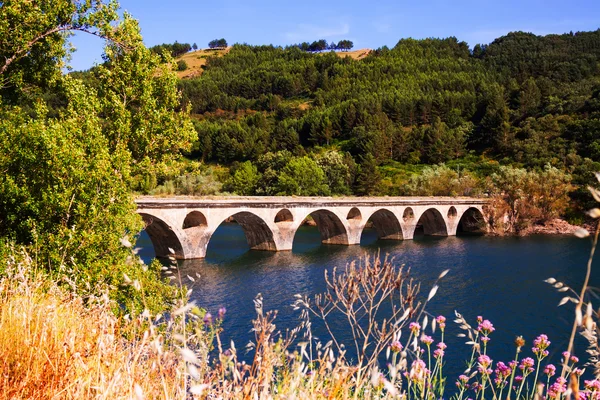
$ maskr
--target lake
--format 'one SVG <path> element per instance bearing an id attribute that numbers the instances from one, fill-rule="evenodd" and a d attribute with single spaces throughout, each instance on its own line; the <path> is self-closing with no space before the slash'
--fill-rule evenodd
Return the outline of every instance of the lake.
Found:
<path id="1" fill-rule="evenodd" d="M 201 276 L 193 285 L 192 299 L 216 316 L 219 307 L 226 307 L 227 314 L 223 324 L 225 344 L 233 339 L 240 350 L 253 338 L 251 320 L 255 315 L 253 300 L 259 292 L 263 296 L 265 310 L 278 309 L 277 327 L 282 330 L 298 325 L 299 312 L 292 309 L 295 294 L 312 295 L 325 291 L 324 271 L 336 267 L 341 268 L 362 257 L 389 254 L 398 265 L 404 264 L 411 269 L 411 276 L 422 284 L 421 293 L 426 297 L 439 273 L 447 269 L 451 271 L 441 280 L 438 292 L 427 308 L 430 314 L 447 316 L 446 341 L 446 370 L 451 384 L 464 368 L 464 362 L 470 354 L 464 339 L 456 336 L 461 331 L 453 321 L 455 310 L 464 315 L 473 326 L 478 315 L 490 320 L 497 330 L 492 333 L 488 352 L 495 361 L 508 361 L 514 354 L 514 338 L 522 334 L 526 340 L 525 355 L 531 356 L 530 348 L 534 338 L 541 333 L 547 334 L 552 342 L 550 349 L 552 361 L 558 364 L 561 352 L 566 349 L 573 319 L 573 303 L 556 307 L 564 295 L 543 281 L 550 276 L 578 290 L 584 278 L 591 240 L 567 236 L 493 237 L 488 236 L 420 237 L 405 241 L 379 241 L 374 230 L 365 229 L 360 246 L 321 246 L 319 233 L 316 227 L 302 226 L 296 235 L 292 252 L 250 252 L 242 230 L 237 224 L 223 223 L 213 235 L 205 259 L 179 262 L 183 275 Z M 153 256 L 152 243 L 143 232 L 138 241 L 143 259 L 148 262 Z M 341 342 L 350 344 L 351 336 L 347 329 L 341 328 L 335 334 Z M 578 339 L 576 353 L 584 359 L 585 341 Z M 314 334 L 326 338 L 324 328 L 315 322 Z M 591 286 L 598 286 L 600 275 L 592 273 Z"/>

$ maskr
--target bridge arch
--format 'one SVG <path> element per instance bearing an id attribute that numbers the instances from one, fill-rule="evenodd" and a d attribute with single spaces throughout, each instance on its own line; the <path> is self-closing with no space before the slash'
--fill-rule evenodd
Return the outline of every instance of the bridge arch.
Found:
<path id="1" fill-rule="evenodd" d="M 413 209 L 410 207 L 406 207 L 403 213 L 403 217 L 402 217 L 404 222 L 408 222 L 412 221 L 415 217 Z"/>
<path id="2" fill-rule="evenodd" d="M 482 211 L 475 207 L 470 207 L 463 213 L 458 223 L 457 230 L 457 234 L 477 235 L 481 235 L 487 233 L 487 225 Z"/>
<path id="3" fill-rule="evenodd" d="M 362 215 L 360 211 L 357 207 L 352 207 L 354 208 L 351 208 L 347 215 L 346 219 L 349 221 L 358 222 L 362 220 Z"/>
<path id="4" fill-rule="evenodd" d="M 421 214 L 421 215 L 417 223 L 417 230 L 428 236 L 448 236 L 448 229 L 445 218 L 438 209 L 434 208 L 430 208 Z"/>
<path id="5" fill-rule="evenodd" d="M 283 223 L 289 223 L 294 221 L 293 215 L 289 209 L 281 209 L 275 216 L 274 221 L 276 224 Z"/>
<path id="6" fill-rule="evenodd" d="M 171 256 L 180 259 L 186 258 L 181 239 L 175 231 L 163 220 L 153 215 L 145 213 L 140 213 L 145 225 L 144 229 L 150 238 L 157 258 L 165 258 Z M 171 253 L 170 249 L 175 253 Z"/>
<path id="7" fill-rule="evenodd" d="M 324 244 L 349 245 L 348 229 L 338 215 L 331 211 L 326 209 L 321 209 L 310 212 L 304 219 L 310 216 L 313 218 L 320 233 L 322 243 Z"/>
<path id="8" fill-rule="evenodd" d="M 385 240 L 403 240 L 403 231 L 400 222 L 394 213 L 387 209 L 383 208 L 376 211 L 371 215 L 367 223 L 371 222 L 377 233 L 378 239 Z"/>
<path id="9" fill-rule="evenodd" d="M 276 245 L 273 232 L 267 223 L 259 216 L 251 212 L 246 211 L 242 211 L 229 216 L 224 219 L 219 225 L 228 220 L 232 219 L 240 225 L 244 233 L 247 242 L 250 248 L 254 250 L 276 251 L 278 250 Z M 213 233 L 208 237 L 206 246 L 208 247 Z"/>
<path id="10" fill-rule="evenodd" d="M 184 229 L 197 228 L 203 228 L 207 227 L 207 220 L 203 213 L 199 211 L 193 211 L 188 213 L 184 220 L 182 228 Z"/>

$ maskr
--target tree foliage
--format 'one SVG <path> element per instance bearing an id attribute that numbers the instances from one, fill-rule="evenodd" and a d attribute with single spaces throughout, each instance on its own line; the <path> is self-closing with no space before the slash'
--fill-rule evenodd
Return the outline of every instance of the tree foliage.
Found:
<path id="1" fill-rule="evenodd" d="M 189 144 L 193 129 L 185 112 L 181 112 L 176 87 L 176 77 L 169 64 L 161 64 L 161 58 L 144 47 L 137 23 L 127 13 L 120 19 L 116 13 L 116 3 L 96 3 L 92 6 L 62 0 L 45 9 L 46 4 L 26 5 L 22 2 L 5 2 L 0 9 L 5 16 L 20 13 L 20 18 L 1 18 L 0 29 L 2 52 L 11 57 L 9 48 L 4 47 L 4 38 L 21 35 L 21 45 L 13 47 L 14 55 L 30 47 L 0 74 L 0 79 L 11 84 L 4 87 L 0 101 L 0 237 L 15 244 L 29 246 L 60 281 L 85 294 L 108 291 L 117 302 L 119 310 L 142 307 L 141 293 L 130 287 L 123 287 L 124 274 L 145 283 L 146 307 L 161 308 L 176 291 L 161 281 L 157 267 L 141 268 L 131 257 L 131 251 L 123 245 L 122 235 L 135 235 L 142 227 L 131 193 L 132 175 L 172 158 Z M 66 45 L 64 36 L 44 33 L 72 26 L 75 22 L 86 30 L 110 39 L 105 50 L 105 63 L 95 68 L 84 82 L 63 73 L 61 59 Z M 62 107 L 50 109 L 53 104 L 42 95 L 52 89 L 62 97 Z M 35 63 L 44 74 L 29 76 L 25 71 L 29 62 Z M 37 28 L 26 24 L 33 18 L 40 18 L 46 12 L 49 19 Z"/>

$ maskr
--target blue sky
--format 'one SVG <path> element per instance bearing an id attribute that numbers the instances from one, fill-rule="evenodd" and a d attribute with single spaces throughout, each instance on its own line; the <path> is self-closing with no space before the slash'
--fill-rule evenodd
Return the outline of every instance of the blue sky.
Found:
<path id="1" fill-rule="evenodd" d="M 399 0 L 369 1 L 347 0 L 257 1 L 221 0 L 209 2 L 204 0 L 165 1 L 145 0 L 120 0 L 121 7 L 139 20 L 146 45 L 150 46 L 162 43 L 185 42 L 203 47 L 212 39 L 224 37 L 230 43 L 269 44 L 282 45 L 324 38 L 330 41 L 351 39 L 357 48 L 372 48 L 395 45 L 399 39 L 409 37 L 417 38 L 454 36 L 473 45 L 477 43 L 488 43 L 510 31 L 521 30 L 538 34 L 561 33 L 572 31 L 593 30 L 600 28 L 600 0 L 432 0 Z M 100 61 L 103 43 L 99 39 L 78 34 L 71 40 L 78 50 L 70 63 L 75 69 L 85 69 Z"/>

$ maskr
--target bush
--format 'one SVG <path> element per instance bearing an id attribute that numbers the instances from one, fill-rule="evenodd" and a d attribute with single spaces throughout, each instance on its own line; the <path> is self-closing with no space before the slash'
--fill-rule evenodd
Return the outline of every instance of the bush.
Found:
<path id="1" fill-rule="evenodd" d="M 491 224 L 500 232 L 519 232 L 534 224 L 542 224 L 552 219 L 562 216 L 569 205 L 569 194 L 573 189 L 571 182 L 571 176 L 548 164 L 543 171 L 528 171 L 522 168 L 506 167 L 501 167 L 499 171 L 491 176 L 488 183 L 490 192 L 494 200 L 490 207 L 491 213 Z"/>
<path id="2" fill-rule="evenodd" d="M 188 65 L 185 60 L 181 60 L 177 61 L 177 70 L 180 71 L 184 71 L 188 69 Z"/>
<path id="3" fill-rule="evenodd" d="M 408 184 L 404 188 L 404 195 L 423 196 L 477 196 L 481 194 L 481 185 L 478 179 L 468 171 L 454 170 L 442 164 L 442 165 L 423 168 L 422 173 L 411 177 Z"/>

